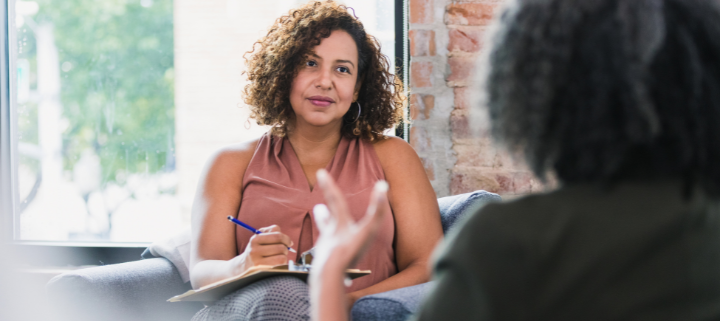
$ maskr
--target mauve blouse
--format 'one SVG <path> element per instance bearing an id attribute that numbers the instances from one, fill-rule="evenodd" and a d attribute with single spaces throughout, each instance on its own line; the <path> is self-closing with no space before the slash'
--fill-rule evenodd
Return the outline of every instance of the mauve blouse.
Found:
<path id="1" fill-rule="evenodd" d="M 319 188 L 311 189 L 296 155 L 288 139 L 266 133 L 261 138 L 243 177 L 243 190 L 238 219 L 256 228 L 278 225 L 283 233 L 289 236 L 299 254 L 290 253 L 288 259 L 298 261 L 300 253 L 312 248 L 319 235 L 313 217 L 312 208 L 319 203 L 324 203 L 323 195 Z M 370 142 L 358 138 L 354 139 L 343 137 L 340 141 L 335 155 L 326 168 L 346 197 L 352 215 L 356 221 L 364 216 L 374 184 L 379 180 L 385 179 L 384 173 L 373 146 Z M 386 215 L 375 239 L 364 256 L 353 268 L 372 270 L 371 274 L 354 280 L 349 291 L 356 291 L 373 285 L 397 273 L 393 246 L 395 234 L 394 215 Z M 236 233 L 239 254 L 244 251 L 253 233 L 238 226 Z M 389 203 L 384 203 L 390 209 Z"/>

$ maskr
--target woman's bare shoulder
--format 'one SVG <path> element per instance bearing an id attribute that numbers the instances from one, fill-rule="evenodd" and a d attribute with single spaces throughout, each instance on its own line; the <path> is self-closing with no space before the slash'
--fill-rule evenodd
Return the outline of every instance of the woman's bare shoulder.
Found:
<path id="1" fill-rule="evenodd" d="M 373 142 L 374 149 L 380 160 L 383 165 L 393 163 L 404 163 L 412 159 L 417 159 L 418 157 L 415 151 L 410 144 L 409 144 L 404 140 L 398 137 L 392 136 L 384 136 L 384 137 Z"/>
<path id="2" fill-rule="evenodd" d="M 245 171 L 252 158 L 261 138 L 251 140 L 225 146 L 214 152 L 207 161 L 206 172 L 208 176 L 216 176 L 224 177 L 229 179 L 236 178 L 242 179 Z"/>
<path id="3" fill-rule="evenodd" d="M 254 139 L 239 143 L 237 143 L 225 146 L 217 150 L 213 156 L 219 158 L 226 158 L 234 160 L 250 159 L 253 155 L 261 138 Z"/>

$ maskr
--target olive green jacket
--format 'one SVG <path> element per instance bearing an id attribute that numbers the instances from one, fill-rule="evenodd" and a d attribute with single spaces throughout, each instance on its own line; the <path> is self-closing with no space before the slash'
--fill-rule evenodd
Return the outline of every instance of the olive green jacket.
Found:
<path id="1" fill-rule="evenodd" d="M 508 203 L 489 204 L 468 217 L 462 226 L 449 236 L 439 254 L 435 269 L 436 286 L 421 307 L 417 319 L 425 320 L 720 320 L 720 202 L 699 190 L 685 194 L 679 180 L 622 182 L 613 186 L 585 185 L 567 186 L 550 193 L 525 197 Z"/>

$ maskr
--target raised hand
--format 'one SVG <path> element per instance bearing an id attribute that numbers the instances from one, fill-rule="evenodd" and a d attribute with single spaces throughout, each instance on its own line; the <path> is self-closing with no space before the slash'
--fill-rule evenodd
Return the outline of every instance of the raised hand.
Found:
<path id="1" fill-rule="evenodd" d="M 365 215 L 359 222 L 355 222 L 351 215 L 344 197 L 332 179 L 325 170 L 319 170 L 317 174 L 317 181 L 323 192 L 327 205 L 319 204 L 314 207 L 314 217 L 320 233 L 313 259 L 313 266 L 310 277 L 311 297 L 313 301 L 312 310 L 312 315 L 315 320 L 347 320 L 347 310 L 343 282 L 345 275 L 344 271 L 359 259 L 367 248 L 379 228 L 383 216 L 387 214 L 384 206 L 377 206 L 387 201 L 388 184 L 382 180 L 376 183 Z"/>

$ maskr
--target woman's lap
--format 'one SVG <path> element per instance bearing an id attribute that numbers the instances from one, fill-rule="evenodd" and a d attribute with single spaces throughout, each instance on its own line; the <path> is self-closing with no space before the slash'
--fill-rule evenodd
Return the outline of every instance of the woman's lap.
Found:
<path id="1" fill-rule="evenodd" d="M 288 276 L 280 276 L 261 280 L 228 295 L 200 311 L 193 317 L 193 321 L 217 321 L 264 320 L 309 320 L 310 307 L 308 287 L 306 283 L 294 277 Z"/>

